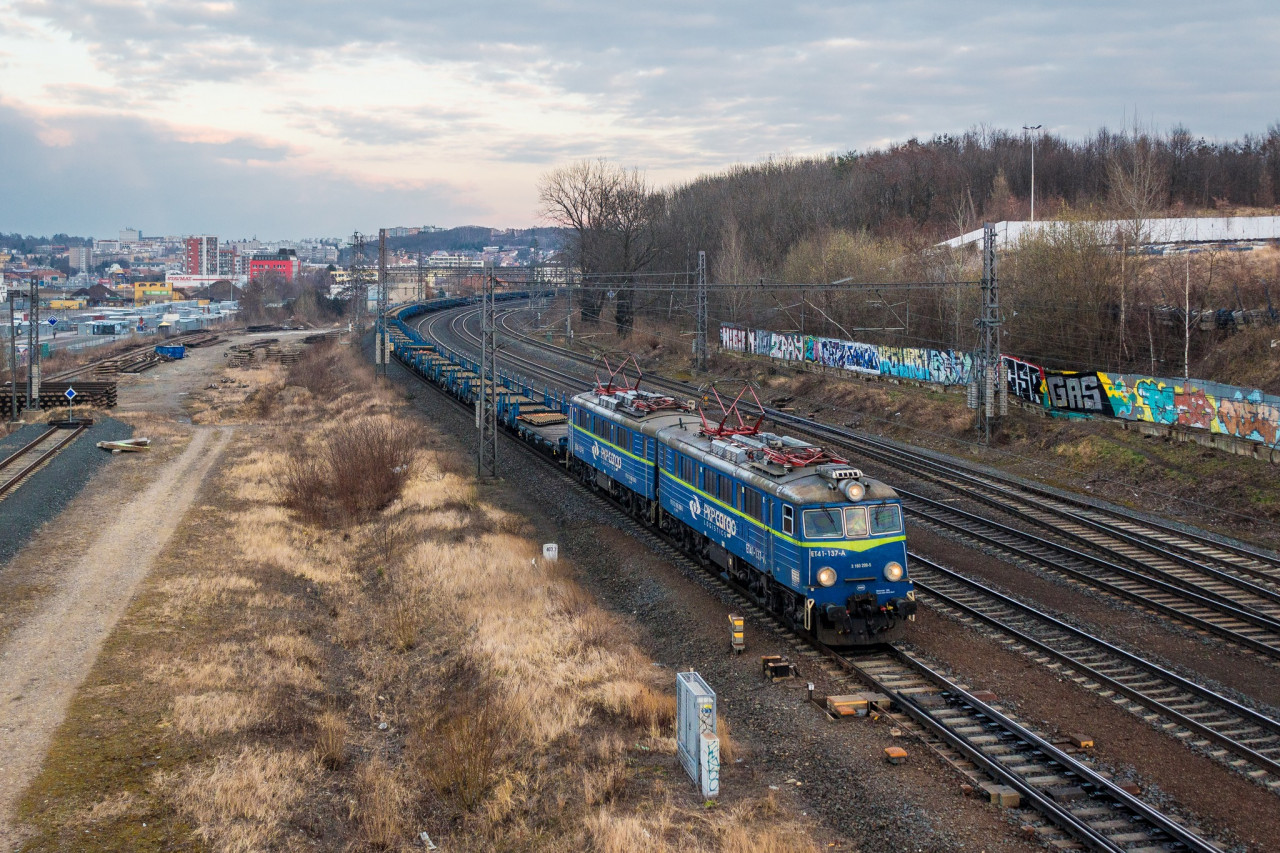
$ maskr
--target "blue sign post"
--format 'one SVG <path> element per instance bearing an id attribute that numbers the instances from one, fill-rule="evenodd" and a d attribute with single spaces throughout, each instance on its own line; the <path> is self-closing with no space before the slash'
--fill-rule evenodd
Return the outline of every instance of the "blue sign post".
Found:
<path id="1" fill-rule="evenodd" d="M 73 420 L 72 411 L 73 413 L 72 404 L 74 399 L 77 395 L 75 389 L 69 386 L 65 393 L 68 400 L 68 420 L 69 422 Z"/>
<path id="2" fill-rule="evenodd" d="M 53 330 L 53 338 L 56 339 L 56 326 L 60 319 L 55 316 L 50 316 L 47 321 Z"/>

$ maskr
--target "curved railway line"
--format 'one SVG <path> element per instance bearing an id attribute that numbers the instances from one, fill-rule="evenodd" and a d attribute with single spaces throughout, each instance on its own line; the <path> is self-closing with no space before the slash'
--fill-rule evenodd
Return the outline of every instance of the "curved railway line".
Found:
<path id="1" fill-rule="evenodd" d="M 1221 849 L 1090 767 L 1086 761 L 1063 750 L 920 659 L 899 647 L 871 656 L 847 656 L 817 644 L 810 655 L 827 660 L 834 671 L 852 675 L 890 697 L 904 725 L 952 765 L 978 782 L 982 773 L 1007 786 L 1048 823 L 1034 827 L 1038 840 L 1068 850 L 1073 842 L 1092 850 L 1136 853 L 1163 851 L 1217 851 Z M 620 507 L 604 500 L 627 530 L 686 570 L 687 575 L 730 592 L 755 617 L 784 631 L 786 626 L 757 607 L 726 579 L 712 574 L 659 533 L 640 524 Z M 466 312 L 430 315 L 419 324 L 429 339 L 442 340 L 437 328 L 446 321 L 450 334 L 469 338 L 465 325 Z M 524 365 L 531 373 L 574 388 L 586 385 L 581 379 L 515 355 L 508 360 Z M 535 450 L 513 439 L 512 444 L 535 456 Z M 586 494 L 592 491 L 575 480 L 574 487 Z"/>
<path id="2" fill-rule="evenodd" d="M 1038 662 L 1059 670 L 1070 669 L 1072 681 L 1109 698 L 1155 727 L 1206 753 L 1273 791 L 1280 793 L 1280 714 L 1261 712 L 1239 701 L 1203 687 L 1159 665 L 1098 638 L 912 553 L 913 562 L 967 587 L 966 596 L 949 595 L 945 587 L 917 583 L 942 606 L 971 619 L 978 619 L 1013 643 L 1036 652 Z M 1171 585 L 1144 589 L 1149 582 L 1140 573 L 1064 544 L 1025 533 L 920 496 L 910 496 L 899 489 L 912 513 L 956 528 L 987 545 L 996 544 L 1020 560 L 1045 565 L 1082 581 L 1196 628 L 1268 655 L 1275 649 L 1275 637 L 1263 617 Z M 479 337 L 466 326 L 474 311 L 429 316 L 422 323 L 437 340 L 445 320 L 449 335 L 459 342 L 478 343 Z M 531 373 L 572 389 L 585 389 L 590 382 L 509 351 L 501 357 Z M 1112 566 L 1121 573 L 1122 583 L 1105 584 L 1096 577 L 1074 567 L 1072 560 L 1079 564 Z M 974 595 L 981 589 L 989 603 L 986 611 L 974 612 Z M 1063 636 L 1088 643 L 1079 648 L 1062 646 Z M 1034 611 L 1040 630 L 1029 632 L 1026 620 Z M 978 530 L 965 530 L 953 518 L 971 520 Z M 1240 614 L 1238 625 L 1222 625 L 1234 610 Z M 683 394 L 691 393 L 688 386 L 670 383 Z M 1010 611 L 1018 613 L 1020 619 L 1010 620 Z M 1272 641 L 1257 639 L 1259 631 Z M 1035 547 L 1026 547 L 1029 535 Z"/>
<path id="3" fill-rule="evenodd" d="M 81 424 L 69 430 L 51 426 L 42 434 L 4 459 L 0 461 L 0 500 L 18 488 L 27 478 L 88 429 L 89 424 Z"/>
<path id="4" fill-rule="evenodd" d="M 1131 602 L 1195 631 L 1214 635 L 1266 659 L 1280 662 L 1280 556 L 1115 511 L 987 472 L 973 472 L 848 431 L 764 406 L 762 414 L 798 432 L 916 478 L 940 485 L 964 498 L 979 501 L 1040 530 L 1039 534 L 983 517 L 900 487 L 898 491 L 915 514 L 951 534 L 998 549 L 1058 577 Z M 521 309 L 507 309 L 497 318 L 501 330 L 512 338 L 579 363 L 590 364 L 596 360 L 576 352 L 542 342 L 510 324 Z M 702 390 L 686 383 L 647 376 L 648 383 L 683 396 L 698 396 Z M 509 352 L 502 356 L 536 373 L 546 368 L 537 362 Z M 475 315 L 466 313 L 453 334 L 479 340 L 465 325 L 465 319 Z"/>

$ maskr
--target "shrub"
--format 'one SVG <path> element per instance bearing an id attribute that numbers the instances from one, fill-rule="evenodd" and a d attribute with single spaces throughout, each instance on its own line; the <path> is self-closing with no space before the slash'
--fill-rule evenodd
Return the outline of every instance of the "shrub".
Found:
<path id="1" fill-rule="evenodd" d="M 329 339 L 324 339 L 306 348 L 295 363 L 289 369 L 286 375 L 286 384 L 306 388 L 319 399 L 332 399 L 359 388 L 356 374 L 359 364 L 349 357 L 349 353 Z"/>
<path id="2" fill-rule="evenodd" d="M 516 709 L 477 666 L 465 661 L 453 664 L 443 681 L 451 687 L 422 712 L 415 725 L 415 750 L 421 772 L 439 794 L 453 799 L 461 808 L 470 811 L 479 804 L 490 789 L 508 751 L 515 749 L 518 736 L 515 725 Z"/>
<path id="3" fill-rule="evenodd" d="M 313 522 L 358 521 L 370 517 L 399 497 L 409 476 L 417 441 L 414 434 L 386 419 L 369 417 L 339 424 L 327 431 L 316 448 L 294 448 L 282 483 L 286 505 Z"/>

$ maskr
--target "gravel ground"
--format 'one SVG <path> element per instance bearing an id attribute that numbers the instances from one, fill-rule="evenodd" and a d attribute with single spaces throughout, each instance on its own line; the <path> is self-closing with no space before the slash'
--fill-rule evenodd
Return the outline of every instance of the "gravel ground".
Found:
<path id="1" fill-rule="evenodd" d="M 96 473 L 113 459 L 113 455 L 96 447 L 97 441 L 114 441 L 131 437 L 133 430 L 128 425 L 108 417 L 97 419 L 94 425 L 0 502 L 0 528 L 5 532 L 0 538 L 0 567 L 8 563 L 21 548 L 49 522 L 55 519 Z M 0 455 L 7 455 L 35 438 L 45 430 L 44 424 L 30 424 L 0 442 Z M 51 532 L 43 535 L 57 535 Z"/>
<path id="2" fill-rule="evenodd" d="M 888 725 L 863 719 L 836 723 L 805 701 L 804 681 L 815 680 L 819 696 L 835 690 L 819 669 L 803 660 L 791 640 L 747 619 L 747 655 L 729 655 L 725 614 L 739 607 L 699 576 L 691 577 L 617 528 L 616 517 L 543 463 L 504 440 L 499 450 L 504 482 L 487 495 L 529 519 L 545 541 L 556 541 L 582 581 L 606 606 L 630 619 L 642 649 L 660 666 L 674 672 L 699 670 L 717 692 L 720 712 L 731 723 L 733 738 L 746 747 L 743 759 L 726 770 L 722 784 L 728 798 L 735 790 L 761 793 L 773 788 L 799 811 L 817 819 L 833 843 L 866 851 L 1008 851 L 1037 849 L 1017 831 L 1019 813 L 1004 812 L 960 793 L 961 780 L 918 744 L 907 743 L 911 758 L 906 765 L 890 766 L 883 761 L 883 748 L 894 744 Z M 460 436 L 470 435 L 471 416 L 442 395 L 416 383 L 409 390 L 419 411 Z M 773 684 L 760 680 L 759 654 L 784 654 L 801 665 L 800 680 Z M 676 794 L 697 801 L 692 784 L 674 787 Z M 397 365 L 392 376 L 408 377 Z"/>

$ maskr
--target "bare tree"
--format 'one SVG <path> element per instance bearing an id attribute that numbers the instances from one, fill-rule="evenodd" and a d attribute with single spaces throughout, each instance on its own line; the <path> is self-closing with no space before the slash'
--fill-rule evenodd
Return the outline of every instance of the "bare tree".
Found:
<path id="1" fill-rule="evenodd" d="M 1107 167 L 1109 202 L 1121 224 L 1117 236 L 1121 248 L 1122 264 L 1119 285 L 1118 363 L 1125 363 L 1130 357 L 1127 339 L 1129 279 L 1137 280 L 1140 273 L 1141 246 L 1150 241 L 1149 220 L 1168 205 L 1168 169 L 1160 158 L 1156 141 L 1135 123 L 1129 145 L 1116 150 L 1109 159 Z M 1132 249 L 1133 263 L 1125 263 L 1125 256 Z"/>
<path id="2" fill-rule="evenodd" d="M 581 303 L 584 322 L 599 322 L 605 288 L 613 288 L 616 300 L 615 320 L 619 334 L 626 336 L 632 327 L 635 273 L 645 268 L 657 254 L 654 224 L 660 212 L 660 197 L 649 186 L 643 173 L 599 159 L 580 161 L 545 173 L 539 181 L 540 212 L 545 218 L 572 231 L 571 255 L 583 274 L 585 283 Z"/>

